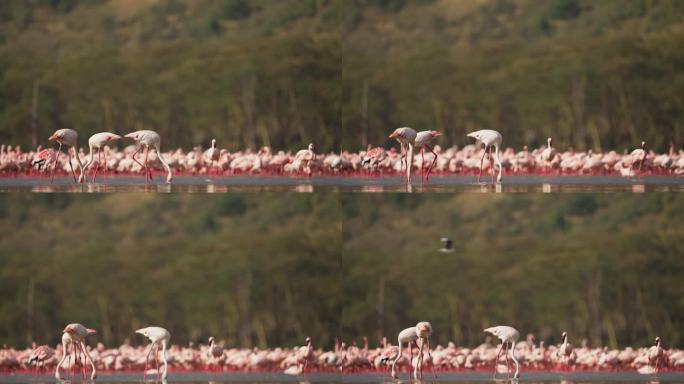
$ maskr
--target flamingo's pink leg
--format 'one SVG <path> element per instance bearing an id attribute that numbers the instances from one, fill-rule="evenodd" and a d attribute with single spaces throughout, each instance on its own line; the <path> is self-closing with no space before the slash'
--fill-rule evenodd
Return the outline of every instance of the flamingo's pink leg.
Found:
<path id="1" fill-rule="evenodd" d="M 71 152 L 70 154 L 71 149 L 71 148 L 67 150 L 68 160 L 71 172 L 74 179 L 74 182 L 77 182 L 77 180 L 75 172 L 73 168 L 73 165 L 71 161 Z"/>
<path id="2" fill-rule="evenodd" d="M 482 156 L 479 171 L 477 181 L 479 183 L 481 179 L 481 177 L 483 165 L 484 158 L 487 152 L 487 146 L 485 145 L 484 151 Z"/>
<path id="3" fill-rule="evenodd" d="M 149 149 L 146 145 L 145 149 L 144 158 L 144 164 L 146 176 L 146 185 L 149 177 L 149 180 L 151 180 L 151 174 L 148 167 L 148 155 Z"/>
<path id="4" fill-rule="evenodd" d="M 51 171 L 50 180 L 51 184 L 53 182 L 54 174 L 57 164 L 59 155 L 61 150 L 62 143 L 60 141 L 58 149 L 55 155 L 54 161 L 53 162 L 53 166 Z"/>
<path id="5" fill-rule="evenodd" d="M 144 371 L 144 382 L 146 379 L 146 375 L 148 368 L 149 358 L 152 351 L 152 349 L 154 346 L 154 344 L 152 344 L 151 343 L 150 348 L 146 357 L 146 359 Z"/>
<path id="6" fill-rule="evenodd" d="M 95 182 L 96 177 L 100 166 L 101 160 L 101 151 L 98 147 L 98 161 L 92 178 L 92 182 Z"/>
<path id="7" fill-rule="evenodd" d="M 492 154 L 492 146 L 489 146 L 489 158 L 490 166 L 489 171 L 491 178 L 491 182 L 493 185 L 494 181 L 494 160 Z"/>
<path id="8" fill-rule="evenodd" d="M 503 350 L 503 344 L 501 344 L 497 353 L 497 356 L 494 362 L 494 369 L 493 378 L 495 381 L 497 372 L 499 360 L 501 353 Z"/>
<path id="9" fill-rule="evenodd" d="M 429 176 L 431 172 L 431 170 L 436 162 L 438 154 L 434 152 L 433 148 L 432 148 L 428 146 L 429 147 L 427 147 L 434 156 L 434 158 L 432 162 L 427 171 L 426 181 L 430 180 L 429 179 Z"/>
<path id="10" fill-rule="evenodd" d="M 160 374 L 159 367 L 159 361 L 158 356 L 159 348 L 159 344 L 157 344 L 157 348 L 155 349 L 155 353 L 154 357 L 155 359 L 155 363 L 157 374 L 157 380 L 159 380 L 161 376 Z"/>

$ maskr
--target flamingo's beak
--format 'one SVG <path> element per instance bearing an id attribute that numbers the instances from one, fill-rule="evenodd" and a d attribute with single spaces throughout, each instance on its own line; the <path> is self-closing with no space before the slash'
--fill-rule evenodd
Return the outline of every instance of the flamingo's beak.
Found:
<path id="1" fill-rule="evenodd" d="M 48 138 L 49 141 L 53 141 L 58 139 L 59 137 L 58 135 L 54 134 L 52 135 Z"/>
<path id="2" fill-rule="evenodd" d="M 437 131 L 434 131 L 432 135 L 434 136 L 432 137 L 437 137 L 442 135 L 442 133 Z"/>
<path id="3" fill-rule="evenodd" d="M 389 138 L 395 138 L 399 135 L 398 134 L 397 132 L 393 132 L 393 133 L 389 135 Z"/>

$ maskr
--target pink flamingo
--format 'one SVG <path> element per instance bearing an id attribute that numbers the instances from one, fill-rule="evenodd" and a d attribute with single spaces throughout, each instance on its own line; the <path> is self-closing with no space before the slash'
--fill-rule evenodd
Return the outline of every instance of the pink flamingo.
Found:
<path id="1" fill-rule="evenodd" d="M 146 180 L 152 180 L 152 176 L 148 166 L 148 153 L 151 148 L 155 149 L 157 156 L 167 171 L 166 183 L 170 183 L 173 178 L 172 172 L 168 163 L 164 160 L 160 150 L 160 135 L 154 131 L 148 130 L 141 130 L 124 135 L 126 138 L 130 138 L 134 140 L 138 146 L 132 157 L 140 166 L 144 168 L 146 175 Z M 134 156 L 144 147 L 145 148 L 144 161 L 144 165 L 139 162 Z"/>
<path id="2" fill-rule="evenodd" d="M 433 147 L 435 143 L 437 137 L 441 136 L 441 133 L 437 131 L 421 131 L 418 132 L 414 141 L 414 146 L 416 149 L 420 148 L 421 158 L 421 178 L 425 177 L 425 181 L 429 180 L 429 176 L 432 168 L 437 160 L 438 154 L 434 152 Z M 427 170 L 427 174 L 423 174 L 424 164 L 424 153 L 426 147 L 434 156 L 433 160 Z"/>
<path id="3" fill-rule="evenodd" d="M 63 331 L 62 343 L 63 349 L 63 354 L 61 359 L 56 368 L 55 377 L 57 380 L 61 380 L 59 369 L 68 355 L 68 346 L 71 344 L 74 358 L 74 362 L 79 359 L 80 354 L 84 355 L 92 367 L 91 380 L 94 380 L 97 376 L 97 372 L 96 367 L 90 355 L 85 347 L 84 341 L 87 336 L 96 333 L 95 329 L 90 329 L 78 323 L 73 323 L 66 326 Z M 82 364 L 83 368 L 83 377 L 85 380 L 86 372 L 87 374 L 85 364 Z M 75 367 L 75 363 L 72 367 Z"/>
<path id="4" fill-rule="evenodd" d="M 78 133 L 72 129 L 64 128 L 56 131 L 47 139 L 50 141 L 56 141 L 59 145 L 57 152 L 57 157 L 61 149 L 62 145 L 67 145 L 67 152 L 68 160 L 74 181 L 75 183 L 77 180 L 76 175 L 71 162 L 71 152 L 73 149 L 73 154 L 79 166 L 79 170 L 83 171 L 83 166 L 77 152 L 77 143 Z M 51 183 L 53 178 L 56 162 L 55 163 L 51 172 Z"/>

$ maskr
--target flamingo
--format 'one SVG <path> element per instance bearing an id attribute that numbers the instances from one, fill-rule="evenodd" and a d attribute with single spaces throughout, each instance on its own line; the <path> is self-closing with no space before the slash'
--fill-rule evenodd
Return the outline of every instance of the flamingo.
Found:
<path id="1" fill-rule="evenodd" d="M 132 157 L 139 165 L 145 169 L 146 175 L 146 180 L 152 180 L 152 176 L 148 166 L 148 153 L 151 148 L 155 149 L 157 156 L 167 171 L 166 183 L 170 183 L 173 178 L 172 172 L 168 163 L 164 160 L 160 150 L 160 143 L 161 139 L 159 134 L 151 130 L 140 130 L 125 135 L 126 138 L 129 138 L 134 140 L 138 146 Z M 145 146 L 144 165 L 139 162 L 134 156 Z"/>
<path id="2" fill-rule="evenodd" d="M 107 154 L 103 152 L 105 145 L 112 141 L 121 139 L 121 136 L 108 132 L 102 132 L 95 134 L 89 138 L 90 157 L 86 162 L 81 171 L 79 182 L 83 182 L 85 179 L 85 174 L 90 166 L 92 165 L 94 158 L 94 153 L 97 148 L 98 155 L 98 163 L 95 169 L 92 180 L 94 183 L 101 162 L 101 158 L 104 157 L 104 169 L 105 177 L 106 179 L 107 165 Z"/>
<path id="3" fill-rule="evenodd" d="M 418 380 L 418 371 L 420 366 L 422 372 L 422 358 L 423 346 L 427 345 L 428 356 L 430 355 L 429 348 L 429 337 L 432 332 L 432 328 L 430 322 L 419 322 L 416 326 L 407 328 L 401 331 L 398 336 L 398 352 L 393 361 L 391 368 L 391 376 L 397 379 L 397 375 L 395 367 L 398 361 L 402 356 L 403 348 L 403 344 L 406 343 L 409 350 L 409 363 L 412 363 L 413 360 L 411 343 L 415 342 L 419 339 L 421 339 L 420 349 L 417 363 L 414 368 L 414 377 Z"/>
<path id="4" fill-rule="evenodd" d="M 59 155 L 62 145 L 68 146 L 67 153 L 69 165 L 75 182 L 77 182 L 76 175 L 71 162 L 71 150 L 73 150 L 74 156 L 79 166 L 79 170 L 83 171 L 83 166 L 77 152 L 77 143 L 78 133 L 72 129 L 64 128 L 56 131 L 47 139 L 50 141 L 56 141 L 59 145 L 57 151 L 57 156 Z M 54 163 L 51 173 L 51 183 L 53 178 L 56 162 Z"/>
<path id="5" fill-rule="evenodd" d="M 160 379 L 158 356 L 159 346 L 161 345 L 162 350 L 163 368 L 163 372 L 161 376 L 162 381 L 167 379 L 168 365 L 166 354 L 171 335 L 166 329 L 160 327 L 152 326 L 136 330 L 135 332 L 148 338 L 151 342 L 149 351 L 146 357 L 146 362 L 144 376 L 145 381 L 148 367 L 149 357 L 155 347 L 156 347 L 155 355 L 154 355 L 157 373 L 157 379 Z"/>
<path id="6" fill-rule="evenodd" d="M 218 148 L 216 148 L 216 139 L 212 139 L 211 143 L 211 148 L 207 149 L 203 154 L 207 162 L 211 162 L 213 167 L 218 160 L 219 160 L 220 156 L 220 152 Z"/>
<path id="7" fill-rule="evenodd" d="M 510 343 L 510 358 L 514 361 L 516 369 L 514 376 L 514 379 L 519 379 L 519 364 L 514 353 L 515 349 L 515 345 L 519 339 L 520 335 L 516 329 L 509 326 L 493 326 L 495 327 L 486 328 L 483 332 L 489 333 L 500 339 L 501 343 L 495 362 L 494 374 L 494 378 L 496 378 L 497 368 L 499 358 L 505 346 L 504 356 L 506 357 L 506 361 L 507 369 L 509 366 L 508 359 L 509 345 Z M 508 372 L 510 373 L 510 368 Z"/>
<path id="8" fill-rule="evenodd" d="M 646 144 L 644 140 L 643 142 L 642 140 L 640 148 L 633 150 L 630 154 L 632 160 L 632 164 L 639 162 L 638 174 L 642 173 L 641 172 L 641 169 L 646 158 L 647 152 L 646 154 L 645 148 Z"/>
<path id="9" fill-rule="evenodd" d="M 46 361 L 52 359 L 56 351 L 50 347 L 46 345 L 41 345 L 33 350 L 30 354 L 28 360 L 28 364 L 34 365 L 40 362 L 40 367 L 43 368 Z"/>
<path id="10" fill-rule="evenodd" d="M 502 142 L 502 136 L 498 131 L 485 129 L 472 132 L 467 135 L 469 137 L 475 138 L 477 143 L 484 142 L 484 152 L 481 159 L 479 172 L 477 180 L 480 183 L 484 157 L 486 154 L 488 147 L 489 149 L 490 159 L 492 146 L 495 148 L 495 155 L 497 164 L 499 167 L 499 171 L 497 179 L 497 183 L 501 183 L 502 175 L 502 165 L 499 156 L 500 149 Z"/>
<path id="11" fill-rule="evenodd" d="M 424 177 L 426 181 L 429 179 L 429 175 L 433 166 L 437 160 L 438 155 L 433 149 L 435 142 L 437 137 L 441 136 L 441 133 L 437 131 L 421 131 L 416 134 L 414 145 L 415 149 L 420 148 L 421 158 L 421 175 L 423 178 L 424 153 L 426 147 L 434 156 L 433 160 L 428 168 L 426 173 Z"/>
<path id="12" fill-rule="evenodd" d="M 562 334 L 562 342 L 561 346 L 557 349 L 557 356 L 565 359 L 566 366 L 570 364 L 571 357 L 573 353 L 573 346 L 568 341 L 568 337 L 567 332 L 564 331 Z"/>
<path id="13" fill-rule="evenodd" d="M 215 359 L 217 360 L 217 371 L 220 368 L 218 364 L 219 364 L 218 359 L 219 359 L 223 356 L 224 352 L 224 350 L 222 346 L 216 344 L 213 336 L 208 339 L 209 344 L 210 342 L 209 349 L 209 355 Z"/>
<path id="14" fill-rule="evenodd" d="M 648 357 L 649 365 L 654 365 L 655 374 L 656 372 L 657 374 L 660 370 L 664 356 L 664 351 L 661 345 L 661 341 L 660 337 L 655 337 L 655 345 L 650 348 L 648 353 Z"/>
<path id="15" fill-rule="evenodd" d="M 312 172 L 311 165 L 316 158 L 315 150 L 316 150 L 314 143 L 310 143 L 307 148 L 301 150 L 296 153 L 295 158 L 296 159 L 300 160 L 303 165 L 304 165 L 304 169 L 308 176 L 311 176 Z"/>
<path id="16" fill-rule="evenodd" d="M 402 127 L 394 130 L 389 136 L 389 138 L 394 138 L 400 143 L 402 166 L 403 167 L 405 160 L 407 169 L 407 183 L 410 184 L 411 180 L 411 169 L 413 161 L 413 151 L 417 133 L 414 129 L 407 127 Z M 403 168 L 400 167 L 400 173 Z M 404 157 L 408 157 L 406 161 Z"/>
<path id="17" fill-rule="evenodd" d="M 545 162 L 545 166 L 548 168 L 550 164 L 551 161 L 555 158 L 556 154 L 556 150 L 552 146 L 552 138 L 548 136 L 547 141 L 547 147 L 542 151 L 541 156 L 542 160 Z"/>
<path id="18" fill-rule="evenodd" d="M 71 345 L 73 350 L 74 360 L 78 359 L 78 354 L 83 353 L 90 364 L 92 369 L 91 380 L 94 380 L 97 376 L 97 372 L 96 367 L 89 353 L 85 347 L 84 341 L 87 336 L 96 333 L 96 330 L 88 328 L 78 323 L 71 323 L 64 328 L 62 337 L 63 353 L 62 357 L 56 368 L 55 377 L 57 380 L 61 380 L 60 374 L 59 370 L 67 356 L 68 346 Z M 86 368 L 84 363 L 83 365 L 83 375 L 85 380 Z"/>

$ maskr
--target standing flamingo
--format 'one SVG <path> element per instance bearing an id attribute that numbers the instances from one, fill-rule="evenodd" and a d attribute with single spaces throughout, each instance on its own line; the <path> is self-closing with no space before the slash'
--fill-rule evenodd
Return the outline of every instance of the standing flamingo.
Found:
<path id="1" fill-rule="evenodd" d="M 407 183 L 410 184 L 411 180 L 411 169 L 413 161 L 413 151 L 417 133 L 414 129 L 407 127 L 402 127 L 394 130 L 389 136 L 389 138 L 394 138 L 400 143 L 402 166 L 406 163 L 407 171 Z M 400 171 L 404 168 L 400 167 Z"/>
<path id="2" fill-rule="evenodd" d="M 138 145 L 138 147 L 132 156 L 133 160 L 141 166 L 145 170 L 146 176 L 146 180 L 152 180 L 152 176 L 148 166 L 148 153 L 151 148 L 155 149 L 157 156 L 167 171 L 167 175 L 166 182 L 169 183 L 173 180 L 172 172 L 167 162 L 164 160 L 160 150 L 160 135 L 154 131 L 150 130 L 140 130 L 125 135 L 125 137 L 133 139 Z M 144 165 L 139 162 L 134 156 L 145 146 Z"/>
<path id="3" fill-rule="evenodd" d="M 84 341 L 87 336 L 96 333 L 95 329 L 90 329 L 78 323 L 73 323 L 66 326 L 63 331 L 62 341 L 63 349 L 63 354 L 61 359 L 56 368 L 55 377 L 57 380 L 61 380 L 59 370 L 67 356 L 68 347 L 71 345 L 75 362 L 79 358 L 82 353 L 90 364 L 92 369 L 91 380 L 94 380 L 97 376 L 96 367 L 89 353 L 85 347 Z M 86 375 L 86 368 L 84 363 L 83 366 L 83 374 L 84 380 Z"/>
<path id="4" fill-rule="evenodd" d="M 103 153 L 105 146 L 108 143 L 112 141 L 121 139 L 121 136 L 108 132 L 102 132 L 95 134 L 89 138 L 89 142 L 90 156 L 82 170 L 79 178 L 79 182 L 83 182 L 85 179 L 85 174 L 90 166 L 92 165 L 94 158 L 94 153 L 97 149 L 98 157 L 98 163 L 96 167 L 91 181 L 94 182 L 96 178 L 98 170 L 100 166 L 102 157 L 104 157 L 104 174 L 106 179 L 107 167 L 107 154 Z"/>
<path id="5" fill-rule="evenodd" d="M 310 143 L 307 148 L 299 151 L 295 155 L 295 159 L 298 159 L 304 167 L 304 171 L 306 172 L 307 176 L 311 176 L 312 172 L 312 167 L 311 169 L 312 162 L 316 159 L 315 146 L 313 143 Z"/>
<path id="6" fill-rule="evenodd" d="M 548 136 L 547 141 L 547 147 L 542 151 L 541 156 L 542 159 L 545 163 L 545 167 L 547 168 L 547 172 L 551 162 L 555 157 L 556 155 L 556 150 L 552 146 L 552 138 Z"/>
<path id="7" fill-rule="evenodd" d="M 74 181 L 75 183 L 77 180 L 76 175 L 71 162 L 71 152 L 73 149 L 73 153 L 79 166 L 79 170 L 83 171 L 83 165 L 78 154 L 78 148 L 77 143 L 78 133 L 72 129 L 64 128 L 56 131 L 47 139 L 50 141 L 56 141 L 59 145 L 57 152 L 57 158 L 63 144 L 68 147 L 66 153 L 67 151 L 68 160 Z M 57 164 L 54 163 L 51 173 L 51 183 L 53 178 L 55 168 Z"/>
<path id="8" fill-rule="evenodd" d="M 492 334 L 501 340 L 502 343 L 497 354 L 494 371 L 494 378 L 496 378 L 497 368 L 498 363 L 501 352 L 505 350 L 504 355 L 506 358 L 506 363 L 508 370 L 509 375 L 510 373 L 510 369 L 508 359 L 509 345 L 510 343 L 510 356 L 515 364 L 516 370 L 514 375 L 514 379 L 519 379 L 519 363 L 514 354 L 516 342 L 519 340 L 520 334 L 516 329 L 509 326 L 496 326 L 494 327 L 486 328 L 484 332 Z"/>
<path id="9" fill-rule="evenodd" d="M 640 148 L 633 150 L 630 154 L 632 162 L 632 164 L 639 163 L 638 174 L 639 175 L 641 174 L 641 170 L 646 158 L 647 152 L 646 154 L 645 148 L 646 144 L 644 140 L 643 142 L 642 140 Z"/>
<path id="10" fill-rule="evenodd" d="M 145 381 L 148 367 L 149 357 L 155 347 L 156 347 L 154 358 L 155 359 L 158 381 L 160 378 L 158 356 L 159 346 L 161 345 L 162 350 L 163 368 L 163 372 L 161 375 L 161 380 L 166 380 L 167 376 L 168 366 L 166 352 L 170 339 L 171 335 L 166 329 L 159 327 L 151 326 L 134 331 L 148 338 L 151 342 L 149 351 L 147 355 L 144 376 Z"/>
<path id="11" fill-rule="evenodd" d="M 210 344 L 209 347 L 209 355 L 216 360 L 216 370 L 218 371 L 220 368 L 220 358 L 223 357 L 224 351 L 223 347 L 219 345 L 216 344 L 213 336 L 208 339 L 208 340 Z"/>
<path id="12" fill-rule="evenodd" d="M 212 167 L 216 167 L 216 162 L 219 160 L 220 156 L 220 152 L 218 148 L 216 146 L 216 139 L 212 139 L 211 143 L 211 147 L 205 151 L 203 155 L 204 159 L 207 163 L 211 163 Z"/>
<path id="13" fill-rule="evenodd" d="M 437 131 L 421 131 L 416 134 L 414 145 L 415 149 L 420 148 L 421 158 L 421 177 L 424 177 L 427 182 L 432 168 L 437 160 L 438 155 L 433 149 L 436 139 L 442 134 Z M 431 152 L 434 156 L 433 160 L 427 170 L 426 175 L 423 175 L 424 159 L 424 152 L 426 148 Z"/>
<path id="14" fill-rule="evenodd" d="M 655 337 L 655 345 L 650 348 L 648 354 L 649 365 L 653 367 L 656 374 L 659 373 L 661 367 L 663 362 L 664 355 L 664 351 L 661 345 L 661 341 L 660 337 Z"/>
<path id="15" fill-rule="evenodd" d="M 499 171 L 497 179 L 497 183 L 501 183 L 502 175 L 502 166 L 499 155 L 500 149 L 502 142 L 502 135 L 498 132 L 494 130 L 486 130 L 479 130 L 468 134 L 467 136 L 477 139 L 477 143 L 483 142 L 485 146 L 483 155 L 481 159 L 479 172 L 477 180 L 479 183 L 480 181 L 483 165 L 483 161 L 489 147 L 489 154 L 491 159 L 492 153 L 491 155 L 492 145 L 495 149 L 495 155 L 497 164 L 499 167 Z"/>
<path id="16" fill-rule="evenodd" d="M 573 347 L 568 341 L 568 337 L 567 332 L 564 331 L 562 334 L 562 342 L 561 346 L 557 350 L 557 356 L 563 358 L 567 369 L 572 361 Z"/>

